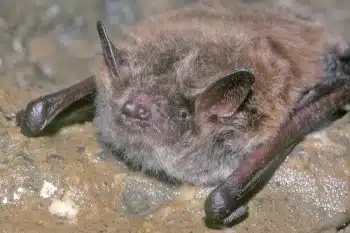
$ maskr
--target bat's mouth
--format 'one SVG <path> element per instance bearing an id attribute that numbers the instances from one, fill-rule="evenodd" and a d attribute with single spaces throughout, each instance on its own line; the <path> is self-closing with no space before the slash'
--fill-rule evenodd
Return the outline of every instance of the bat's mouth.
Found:
<path id="1" fill-rule="evenodd" d="M 127 117 L 126 115 L 122 113 L 120 116 L 120 122 L 126 127 L 130 130 L 133 130 L 138 131 L 143 130 L 150 127 L 151 125 L 149 121 L 147 120 L 138 119 L 134 118 Z"/>
<path id="2" fill-rule="evenodd" d="M 155 121 L 151 119 L 146 120 L 142 120 L 128 117 L 124 115 L 121 113 L 117 120 L 117 125 L 135 139 L 136 138 L 147 141 L 152 140 L 161 141 L 165 141 L 169 140 L 169 129 L 164 126 L 168 124 L 167 123 L 162 121 Z"/>

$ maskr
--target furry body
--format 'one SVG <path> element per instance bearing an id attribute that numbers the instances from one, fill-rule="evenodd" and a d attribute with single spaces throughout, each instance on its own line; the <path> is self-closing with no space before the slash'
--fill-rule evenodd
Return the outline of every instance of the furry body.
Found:
<path id="1" fill-rule="evenodd" d="M 113 150 L 120 152 L 125 160 L 141 170 L 157 173 L 163 172 L 171 179 L 199 185 L 216 185 L 225 180 L 239 165 L 241 160 L 257 147 L 275 135 L 280 126 L 294 110 L 307 91 L 317 84 L 326 80 L 331 73 L 326 57 L 332 46 L 342 39 L 327 32 L 323 27 L 308 19 L 284 9 L 265 9 L 231 3 L 223 0 L 196 4 L 155 17 L 137 26 L 117 44 L 119 57 L 117 74 L 111 73 L 104 60 L 95 75 L 97 86 L 97 123 L 102 142 L 112 146 Z M 255 81 L 247 98 L 234 114 L 224 117 L 219 117 L 214 123 L 201 119 L 205 112 L 197 111 L 196 104 L 199 95 L 203 93 L 208 86 L 220 77 L 235 70 L 244 68 L 251 71 L 255 76 Z M 123 104 L 130 99 L 138 98 L 142 94 L 151 98 L 152 106 L 157 102 L 157 111 L 153 110 L 152 116 L 157 116 L 148 121 L 150 127 L 140 127 L 140 123 L 129 119 L 122 112 Z M 178 113 L 184 107 L 190 114 L 184 119 L 180 119 Z"/>

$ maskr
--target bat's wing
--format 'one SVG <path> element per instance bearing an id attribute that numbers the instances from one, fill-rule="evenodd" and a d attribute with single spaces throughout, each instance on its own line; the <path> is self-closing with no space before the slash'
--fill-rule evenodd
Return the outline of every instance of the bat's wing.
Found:
<path id="1" fill-rule="evenodd" d="M 96 93 L 96 87 L 95 83 L 94 76 L 89 77 L 80 82 L 67 88 L 61 90 L 57 92 L 40 97 L 28 103 L 26 107 L 22 110 L 17 113 L 17 124 L 20 126 L 22 134 L 26 136 L 35 136 L 41 133 L 47 125 L 53 121 L 58 115 L 69 107 L 74 103 L 90 96 L 94 96 Z"/>
<path id="2" fill-rule="evenodd" d="M 205 211 L 207 219 L 217 224 L 229 225 L 234 221 L 246 214 L 247 210 L 246 203 L 246 197 L 249 191 L 253 189 L 261 179 L 264 174 L 265 168 L 273 161 L 277 159 L 282 161 L 287 155 L 287 153 L 282 153 L 285 149 L 298 142 L 307 134 L 316 129 L 318 124 L 329 117 L 345 105 L 350 103 L 350 76 L 336 79 L 331 86 L 320 85 L 315 87 L 314 92 L 316 95 L 311 97 L 313 99 L 305 101 L 308 103 L 301 107 L 295 112 L 291 116 L 281 127 L 277 135 L 265 144 L 256 149 L 250 156 L 246 156 L 239 166 L 226 180 L 210 193 L 205 202 Z M 329 93 L 322 96 L 317 94 Z"/>

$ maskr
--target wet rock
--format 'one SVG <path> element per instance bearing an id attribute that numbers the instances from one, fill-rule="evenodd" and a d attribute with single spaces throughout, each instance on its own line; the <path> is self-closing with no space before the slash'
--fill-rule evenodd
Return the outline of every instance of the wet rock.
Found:
<path id="1" fill-rule="evenodd" d="M 122 204 L 126 209 L 127 212 L 131 214 L 144 215 L 150 214 L 151 212 L 156 210 L 162 202 L 173 200 L 175 196 L 174 188 L 155 180 L 143 177 L 132 176 L 128 176 L 123 179 L 124 186 L 124 190 L 121 194 L 121 198 Z"/>

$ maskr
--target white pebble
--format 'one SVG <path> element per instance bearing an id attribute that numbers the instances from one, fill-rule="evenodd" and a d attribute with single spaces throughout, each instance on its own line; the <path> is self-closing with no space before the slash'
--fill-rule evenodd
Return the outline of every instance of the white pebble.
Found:
<path id="1" fill-rule="evenodd" d="M 20 196 L 16 193 L 14 193 L 13 196 L 13 200 L 19 200 L 20 198 Z"/>
<path id="2" fill-rule="evenodd" d="M 57 189 L 57 187 L 52 184 L 53 183 L 48 182 L 45 180 L 44 179 L 44 183 L 42 188 L 40 192 L 40 196 L 44 198 L 48 198 L 48 197 L 52 196 Z"/>
<path id="3" fill-rule="evenodd" d="M 60 200 L 54 199 L 51 204 L 49 208 L 49 212 L 54 215 L 61 217 L 64 217 L 71 220 L 75 218 L 78 212 L 78 209 L 75 204 L 72 200 L 66 200 L 62 201 Z"/>

